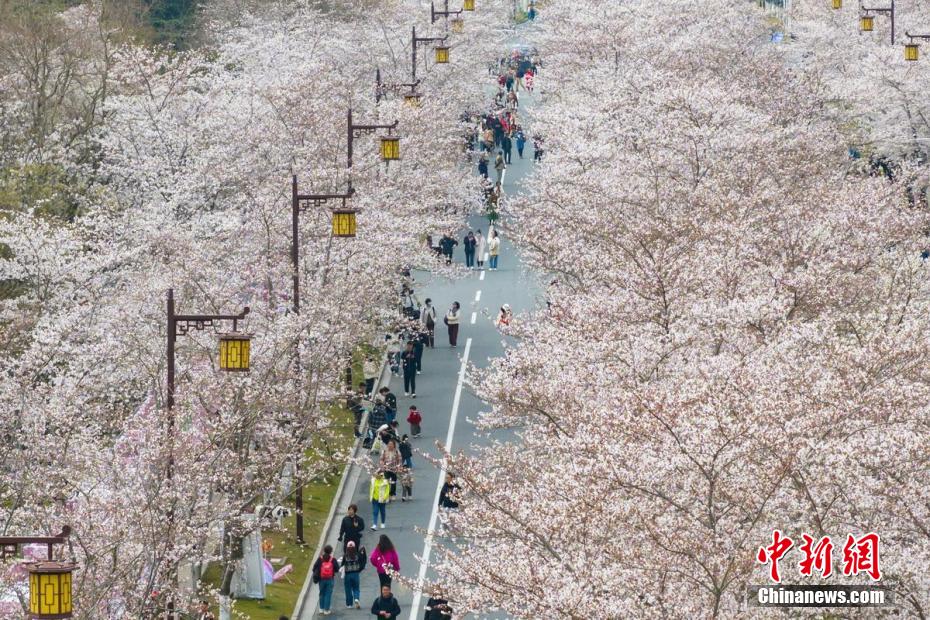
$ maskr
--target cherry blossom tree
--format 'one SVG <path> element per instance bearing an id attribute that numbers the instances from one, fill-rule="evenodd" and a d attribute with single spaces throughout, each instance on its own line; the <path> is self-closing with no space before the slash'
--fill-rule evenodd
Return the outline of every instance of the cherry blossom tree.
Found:
<path id="1" fill-rule="evenodd" d="M 528 194 L 513 201 L 504 225 L 532 267 L 555 278 L 548 310 L 517 318 L 510 331 L 520 342 L 471 381 L 491 408 L 480 420 L 485 429 L 514 428 L 517 439 L 448 456 L 462 486 L 460 510 L 445 515 L 437 582 L 461 614 L 501 610 L 509 617 L 766 617 L 763 609 L 747 607 L 746 585 L 766 582 L 768 573 L 755 557 L 777 528 L 801 545 L 801 533 L 843 541 L 847 534 L 881 533 L 884 552 L 884 578 L 914 615 L 924 614 L 926 586 L 911 561 L 925 555 L 923 489 L 930 473 L 921 435 L 925 425 L 928 294 L 924 259 L 926 215 L 908 200 L 908 183 L 925 171 L 904 161 L 894 182 L 850 166 L 843 132 L 843 99 L 768 40 L 768 27 L 752 3 L 587 2 L 549 5 L 541 16 L 546 104 L 535 112 L 530 131 L 545 136 L 546 154 Z M 793 557 L 788 582 L 803 582 Z M 840 572 L 836 582 L 863 582 Z"/>

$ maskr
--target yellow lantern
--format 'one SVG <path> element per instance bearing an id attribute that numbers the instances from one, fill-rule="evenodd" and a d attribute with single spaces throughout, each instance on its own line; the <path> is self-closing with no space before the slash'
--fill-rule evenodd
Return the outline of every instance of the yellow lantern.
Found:
<path id="1" fill-rule="evenodd" d="M 436 46 L 435 49 L 435 62 L 438 64 L 445 64 L 449 62 L 449 46 Z"/>
<path id="2" fill-rule="evenodd" d="M 421 102 L 421 94 L 417 93 L 408 93 L 404 95 L 404 102 L 409 106 L 415 108 L 419 107 Z"/>
<path id="3" fill-rule="evenodd" d="M 50 619 L 58 620 L 72 618 L 72 572 L 77 567 L 74 563 L 46 561 L 22 564 L 29 572 L 30 595 L 28 620 Z"/>
<path id="4" fill-rule="evenodd" d="M 863 15 L 860 19 L 860 27 L 861 31 L 865 32 L 869 32 L 873 31 L 874 27 L 874 17 L 869 15 Z"/>
<path id="5" fill-rule="evenodd" d="M 463 0 L 463 9 L 466 11 L 474 11 L 475 9 L 475 0 Z"/>
<path id="6" fill-rule="evenodd" d="M 350 238 L 356 236 L 356 210 L 346 209 L 334 210 L 332 214 L 332 233 L 334 237 L 341 237 Z"/>
<path id="7" fill-rule="evenodd" d="M 837 10 L 842 8 L 842 0 L 832 0 L 832 5 L 833 9 Z"/>
<path id="8" fill-rule="evenodd" d="M 453 18 L 451 21 L 451 29 L 453 33 L 464 33 L 464 19 L 460 18 Z"/>
<path id="9" fill-rule="evenodd" d="M 225 371 L 236 372 L 245 372 L 249 371 L 250 354 L 250 335 L 234 332 L 221 335 L 219 343 L 219 364 L 221 369 Z"/>
<path id="10" fill-rule="evenodd" d="M 383 161 L 390 161 L 399 160 L 400 158 L 399 137 L 395 136 L 385 136 L 381 138 L 381 153 Z"/>
<path id="11" fill-rule="evenodd" d="M 904 49 L 905 60 L 910 61 L 917 61 L 919 57 L 919 45 L 914 43 L 905 44 Z"/>

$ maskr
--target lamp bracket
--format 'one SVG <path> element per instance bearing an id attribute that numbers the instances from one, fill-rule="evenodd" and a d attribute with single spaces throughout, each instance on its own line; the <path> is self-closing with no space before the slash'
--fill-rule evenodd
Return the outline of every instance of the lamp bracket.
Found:
<path id="1" fill-rule="evenodd" d="M 930 34 L 921 34 L 913 35 L 905 31 L 905 36 L 909 38 L 910 39 L 926 40 L 930 40 Z"/>
<path id="2" fill-rule="evenodd" d="M 350 127 L 352 132 L 353 138 L 359 138 L 365 135 L 369 135 L 380 129 L 387 129 L 390 136 L 392 130 L 398 126 L 399 121 L 395 121 L 394 123 L 390 124 L 357 125 L 353 123 Z"/>
<path id="3" fill-rule="evenodd" d="M 0 537 L 0 559 L 5 559 L 17 555 L 19 546 L 27 544 L 45 544 L 48 548 L 48 560 L 52 561 L 52 545 L 57 544 L 65 544 L 72 531 L 71 526 L 65 525 L 62 529 L 61 533 L 56 536 L 46 537 L 35 536 L 11 537 Z"/>
<path id="4" fill-rule="evenodd" d="M 215 332 L 219 333 L 217 321 L 232 320 L 232 328 L 233 332 L 237 331 L 237 325 L 238 321 L 244 319 L 246 315 L 250 312 L 250 308 L 246 306 L 239 315 L 183 315 L 177 314 L 173 317 L 176 328 L 176 336 L 186 335 L 190 330 L 201 331 L 208 327 L 212 328 Z"/>
<path id="5" fill-rule="evenodd" d="M 331 200 L 341 200 L 343 209 L 347 208 L 347 200 L 351 198 L 355 192 L 354 188 L 350 186 L 348 190 L 345 194 L 312 194 L 304 195 L 298 194 L 296 198 L 298 202 L 300 211 L 305 212 L 308 208 L 315 207 L 319 207 Z"/>

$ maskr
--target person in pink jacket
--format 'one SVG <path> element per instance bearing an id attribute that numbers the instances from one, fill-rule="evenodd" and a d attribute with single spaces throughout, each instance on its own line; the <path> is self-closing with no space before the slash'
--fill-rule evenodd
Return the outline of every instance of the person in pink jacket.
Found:
<path id="1" fill-rule="evenodd" d="M 381 586 L 391 586 L 392 579 L 387 570 L 399 572 L 400 568 L 398 555 L 390 539 L 385 535 L 381 535 L 380 539 L 372 552 L 370 556 L 370 562 L 375 568 L 377 572 Z"/>

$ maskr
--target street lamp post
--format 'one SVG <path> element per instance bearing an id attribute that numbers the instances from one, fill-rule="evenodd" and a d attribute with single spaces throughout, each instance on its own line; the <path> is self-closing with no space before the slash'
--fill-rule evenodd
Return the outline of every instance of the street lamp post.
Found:
<path id="1" fill-rule="evenodd" d="M 221 335 L 219 344 L 220 368 L 226 371 L 248 371 L 249 367 L 250 341 L 248 335 L 236 333 L 238 321 L 243 320 L 250 310 L 247 306 L 237 315 L 189 315 L 176 313 L 173 289 L 168 289 L 167 294 L 167 345 L 166 349 L 167 365 L 167 388 L 166 399 L 167 427 L 166 432 L 169 449 L 167 476 L 170 485 L 173 478 L 174 466 L 174 433 L 175 421 L 173 408 L 175 403 L 176 347 L 177 337 L 188 334 L 191 330 L 202 331 L 208 327 L 216 330 L 220 321 L 232 321 L 233 333 Z M 174 507 L 168 509 L 169 528 L 174 529 Z M 170 598 L 167 605 L 169 619 L 174 616 L 174 599 Z M 168 545 L 172 545 L 172 533 L 169 533 Z"/>
<path id="2" fill-rule="evenodd" d="M 873 8 L 861 7 L 862 14 L 860 16 L 860 27 L 862 31 L 868 32 L 873 30 L 873 17 L 871 13 L 887 14 L 890 16 L 891 26 L 890 36 L 892 45 L 895 45 L 895 0 L 891 0 L 891 7 L 883 8 Z"/>
<path id="3" fill-rule="evenodd" d="M 297 175 L 292 175 L 292 239 L 291 250 L 293 295 L 293 312 L 298 315 L 300 311 L 299 273 L 299 214 L 305 211 L 310 207 L 318 207 L 332 200 L 341 200 L 343 209 L 334 211 L 333 232 L 334 236 L 355 236 L 355 215 L 356 211 L 347 207 L 347 200 L 351 198 L 355 190 L 350 186 L 346 194 L 302 194 L 298 193 Z M 300 462 L 299 456 L 295 468 L 295 520 L 296 542 L 304 545 L 303 499 L 302 484 L 299 478 Z M 351 234 L 340 234 L 337 230 L 337 220 L 342 220 L 337 216 L 344 215 L 351 215 Z M 299 343 L 295 343 L 295 369 L 298 377 L 300 365 Z M 346 231 L 346 227 L 340 227 L 340 231 Z"/>
<path id="4" fill-rule="evenodd" d="M 0 537 L 0 561 L 19 555 L 19 546 L 27 544 L 47 544 L 47 561 L 22 563 L 29 573 L 30 596 L 27 620 L 63 620 L 72 617 L 73 600 L 72 593 L 72 572 L 77 567 L 74 562 L 53 561 L 53 545 L 66 543 L 71 531 L 70 526 L 65 525 L 57 536 L 42 536 Z"/>
<path id="5" fill-rule="evenodd" d="M 412 29 L 411 50 L 412 58 L 412 69 L 411 74 L 414 81 L 416 80 L 416 65 L 417 49 L 418 45 L 439 42 L 445 42 L 448 36 L 440 37 L 417 37 L 415 26 L 413 26 Z"/>

